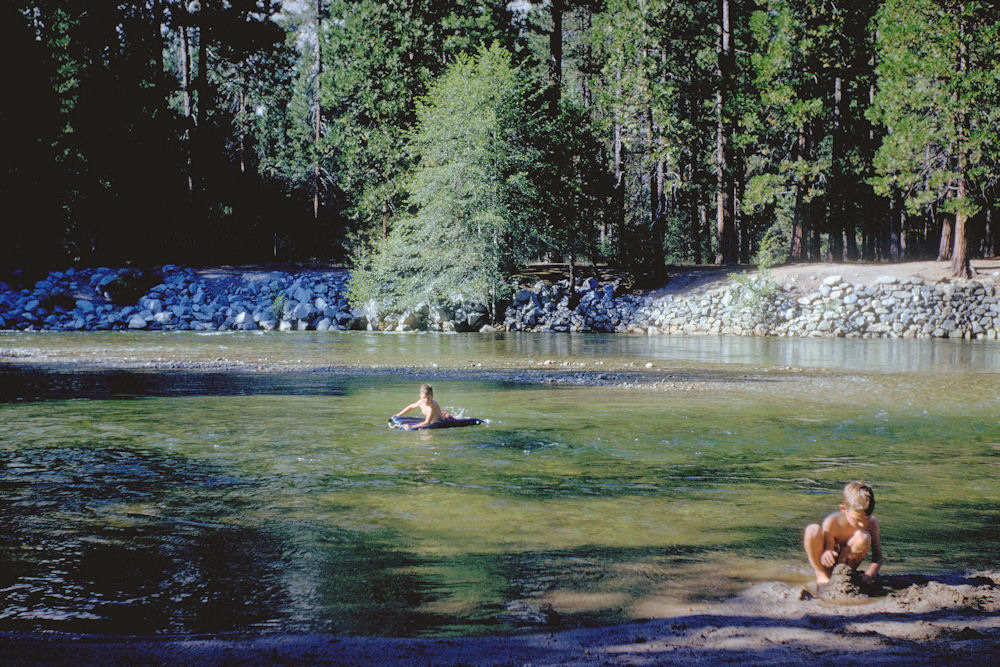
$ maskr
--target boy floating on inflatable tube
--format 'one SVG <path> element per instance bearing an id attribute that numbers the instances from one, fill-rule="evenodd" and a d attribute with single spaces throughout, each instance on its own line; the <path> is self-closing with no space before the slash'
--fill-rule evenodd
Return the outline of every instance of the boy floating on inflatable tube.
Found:
<path id="1" fill-rule="evenodd" d="M 437 421 L 454 418 L 450 414 L 442 411 L 438 403 L 434 400 L 432 387 L 428 384 L 423 384 L 420 389 L 419 397 L 418 401 L 408 406 L 394 416 L 399 417 L 416 408 L 420 409 L 424 416 L 424 421 L 411 426 L 407 425 L 402 428 L 407 430 L 424 427 Z"/>

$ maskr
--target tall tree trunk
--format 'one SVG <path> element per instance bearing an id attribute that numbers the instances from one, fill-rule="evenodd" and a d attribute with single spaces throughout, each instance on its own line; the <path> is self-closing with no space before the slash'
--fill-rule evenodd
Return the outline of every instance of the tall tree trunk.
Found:
<path id="1" fill-rule="evenodd" d="M 846 98 L 843 94 L 844 76 L 839 72 L 834 79 L 834 97 L 833 114 L 834 120 L 831 149 L 831 179 L 829 191 L 829 249 L 831 262 L 843 262 L 844 252 L 845 207 L 846 203 L 844 166 L 845 158 L 844 152 L 845 140 L 843 127 L 845 112 Z"/>
<path id="2" fill-rule="evenodd" d="M 153 63 L 156 79 L 155 86 L 160 89 L 164 73 L 163 40 L 162 24 L 163 26 L 163 0 L 153 0 L 152 6 L 153 18 L 151 27 L 153 31 L 152 42 L 154 46 L 153 55 Z M 159 97 L 163 100 L 163 95 Z"/>
<path id="3" fill-rule="evenodd" d="M 587 72 L 583 72 L 580 77 L 581 83 L 581 99 L 584 106 L 589 109 L 593 104 L 593 98 L 590 83 Z M 580 19 L 580 33 L 584 35 L 590 34 L 592 28 L 593 10 L 589 5 L 585 5 L 581 8 Z M 583 50 L 584 54 L 583 58 L 585 63 L 593 63 L 593 47 L 589 40 L 584 45 Z"/>
<path id="4" fill-rule="evenodd" d="M 947 261 L 952 258 L 953 242 L 953 229 L 952 222 L 946 214 L 941 216 L 941 226 L 938 250 L 937 261 Z M 952 198 L 951 190 L 954 184 L 949 180 L 947 200 Z"/>
<path id="5" fill-rule="evenodd" d="M 816 203 L 816 199 L 806 203 L 806 219 L 809 221 L 806 227 L 808 231 L 808 243 L 809 261 L 813 262 L 822 261 L 821 252 L 821 242 L 820 225 L 816 223 L 820 216 L 820 212 Z"/>
<path id="6" fill-rule="evenodd" d="M 894 262 L 902 260 L 903 250 L 901 241 L 906 218 L 905 207 L 901 193 L 895 191 L 892 201 L 892 205 L 890 215 L 890 222 L 888 240 L 888 250 L 887 252 L 889 260 Z"/>
<path id="7" fill-rule="evenodd" d="M 733 263 L 736 259 L 734 200 L 734 187 L 731 169 L 732 165 L 729 121 L 726 109 L 732 89 L 732 81 L 735 68 L 730 19 L 730 0 L 718 0 L 717 78 L 716 95 L 716 162 L 717 176 L 716 189 L 716 232 L 718 240 L 718 251 L 716 257 L 716 264 Z"/>
<path id="8" fill-rule="evenodd" d="M 196 205 L 199 217 L 207 211 L 204 200 L 208 167 L 205 163 L 206 153 L 203 145 L 207 129 L 205 125 L 209 106 L 208 66 L 209 18 L 209 0 L 201 0 L 198 16 L 198 66 L 194 86 L 195 94 L 194 115 L 191 144 L 192 156 L 192 170 Z"/>
<path id="9" fill-rule="evenodd" d="M 788 257 L 788 262 L 801 262 L 805 260 L 805 222 L 807 205 L 805 201 L 806 184 L 798 181 L 795 186 L 795 194 L 792 223 L 792 227 Z M 799 128 L 796 142 L 793 148 L 792 162 L 805 158 L 808 152 L 807 139 L 805 126 Z"/>
<path id="10" fill-rule="evenodd" d="M 1000 235 L 995 225 L 996 220 L 995 209 L 991 204 L 984 212 L 985 223 L 984 226 L 984 235 L 982 253 L 983 257 L 995 257 L 999 254 L 1000 248 Z"/>
<path id="11" fill-rule="evenodd" d="M 703 260 L 702 250 L 703 242 L 701 231 L 702 225 L 696 188 L 695 175 L 697 171 L 695 152 L 692 146 L 685 144 L 682 153 L 685 165 L 684 184 L 684 198 L 687 204 L 692 248 L 692 259 L 695 264 L 701 264 Z M 694 101 L 688 96 L 686 102 L 688 119 L 692 127 L 696 127 L 696 113 Z"/>
<path id="12" fill-rule="evenodd" d="M 196 94 L 195 117 L 195 127 L 202 126 L 208 112 L 208 60 L 207 56 L 209 37 L 209 18 L 207 14 L 209 10 L 209 0 L 202 0 L 200 4 L 199 18 L 198 68 L 195 90 Z"/>
<path id="13" fill-rule="evenodd" d="M 821 252 L 821 228 L 822 212 L 819 205 L 821 198 L 813 197 L 804 202 L 805 211 L 804 216 L 804 229 L 807 233 L 808 245 L 808 257 L 810 262 L 822 261 Z M 811 162 L 815 142 L 817 121 L 813 120 L 806 124 L 806 148 L 805 159 Z M 811 187 L 813 181 L 811 180 L 807 183 L 807 187 Z"/>
<path id="14" fill-rule="evenodd" d="M 968 153 L 967 143 L 968 139 L 968 116 L 963 109 L 959 108 L 956 119 L 958 163 L 956 190 L 957 208 L 955 215 L 954 246 L 952 254 L 952 276 L 960 278 L 971 278 L 972 274 L 968 250 L 968 217 L 966 212 Z M 965 24 L 965 4 L 959 6 L 960 17 L 958 67 L 959 77 L 964 81 L 967 75 L 968 62 Z"/>
<path id="15" fill-rule="evenodd" d="M 194 124 L 194 119 L 192 113 L 191 84 L 191 63 L 189 37 L 189 28 L 185 25 L 180 25 L 180 47 L 181 87 L 185 127 L 184 131 L 188 189 L 189 194 L 193 194 L 194 190 L 192 147 L 192 128 Z"/>
<path id="16" fill-rule="evenodd" d="M 616 109 L 615 115 L 613 145 L 613 173 L 614 177 L 613 200 L 613 222 L 618 244 L 622 243 L 625 233 L 625 223 L 624 219 L 625 211 L 624 202 L 625 198 L 624 189 L 624 175 L 622 157 L 623 142 L 622 133 L 622 126 Z"/>
<path id="17" fill-rule="evenodd" d="M 662 160 L 653 157 L 656 152 L 655 146 L 652 104 L 650 100 L 647 106 L 645 115 L 646 125 L 647 153 L 650 160 L 649 185 L 650 201 L 650 224 L 651 246 L 649 260 L 653 280 L 659 282 L 664 276 L 663 246 L 665 238 L 663 209 L 662 204 L 662 193 L 664 178 Z"/>
<path id="18" fill-rule="evenodd" d="M 313 205 L 314 221 L 319 221 L 321 184 L 320 148 L 321 132 L 321 110 L 320 101 L 322 66 L 321 34 L 322 24 L 322 0 L 316 0 L 315 9 L 315 48 L 314 52 L 315 62 L 314 103 L 314 142 L 313 147 L 314 157 L 313 190 Z"/>
<path id="19" fill-rule="evenodd" d="M 245 126 L 246 98 L 245 85 L 241 81 L 238 92 L 238 117 L 239 147 L 239 168 L 241 176 L 246 176 L 246 133 Z"/>
<path id="20" fill-rule="evenodd" d="M 562 24 L 563 0 L 551 0 L 550 15 L 549 50 L 548 62 L 549 82 L 547 93 L 550 114 L 554 117 L 558 112 L 558 104 L 561 96 L 562 78 Z"/>
<path id="21" fill-rule="evenodd" d="M 746 182 L 744 165 L 746 165 L 745 152 L 741 149 L 736 152 L 736 161 L 734 167 L 735 194 L 733 207 L 738 231 L 739 243 L 739 263 L 749 263 L 754 252 L 751 242 L 752 232 L 751 218 L 745 215 L 741 209 L 741 204 L 744 198 Z"/>
<path id="22" fill-rule="evenodd" d="M 558 117 L 562 88 L 562 22 L 563 0 L 551 0 L 550 13 L 549 49 L 548 63 L 549 83 L 546 93 L 548 100 L 548 110 L 550 118 L 554 121 Z M 550 210 L 548 214 L 550 229 L 555 230 L 559 228 L 560 221 L 559 216 L 555 210 Z M 569 282 L 569 293 L 571 299 L 575 293 L 575 285 L 572 278 Z M 570 261 L 571 273 L 574 267 L 572 255 Z"/>

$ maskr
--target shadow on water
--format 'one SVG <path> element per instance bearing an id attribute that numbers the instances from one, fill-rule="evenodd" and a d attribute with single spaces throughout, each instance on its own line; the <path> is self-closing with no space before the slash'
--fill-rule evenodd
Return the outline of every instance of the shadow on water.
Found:
<path id="1" fill-rule="evenodd" d="M 49 369 L 25 367 L 6 367 L 0 364 L 0 403 L 77 399 L 100 400 L 179 396 L 230 396 L 263 395 L 334 396 L 345 394 L 348 390 L 344 377 L 318 373 L 303 375 L 183 371 L 76 371 L 54 372 Z"/>
<path id="2" fill-rule="evenodd" d="M 409 562 L 386 532 L 371 534 L 289 523 L 273 526 L 246 525 L 240 518 L 261 511 L 259 483 L 184 458 L 115 448 L 54 447 L 0 452 L 0 627 L 0 631 L 41 631 L 142 634 L 166 632 L 292 631 L 318 630 L 377 634 L 381 617 L 394 629 L 402 631 L 420 618 L 408 611 L 420 593 L 421 583 L 391 574 L 393 569 Z M 317 595 L 303 594 L 302 587 L 319 590 Z M 308 566 L 321 561 L 315 572 Z"/>

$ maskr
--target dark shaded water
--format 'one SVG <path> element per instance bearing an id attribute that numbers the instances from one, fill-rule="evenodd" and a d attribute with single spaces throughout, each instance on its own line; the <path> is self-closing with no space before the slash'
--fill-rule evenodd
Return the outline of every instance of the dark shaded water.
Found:
<path id="1" fill-rule="evenodd" d="M 818 381 L 789 378 L 779 393 L 716 394 L 625 391 L 616 388 L 524 386 L 467 380 L 436 381 L 436 393 L 446 409 L 490 419 L 483 427 L 416 433 L 388 430 L 384 418 L 415 398 L 416 382 L 366 374 L 102 371 L 0 365 L 0 630 L 120 633 L 269 631 L 402 635 L 468 634 L 651 617 L 692 601 L 726 597 L 751 582 L 772 578 L 805 583 L 809 569 L 799 554 L 801 527 L 835 508 L 843 481 L 862 477 L 875 485 L 889 572 L 995 567 L 1000 523 L 1000 431 L 995 349 L 977 344 L 882 346 L 883 341 L 850 341 L 857 346 L 808 348 L 837 351 L 843 359 L 821 363 L 854 373 Z M 391 364 L 455 363 L 487 354 L 519 362 L 549 356 L 555 337 L 482 340 L 455 336 L 257 337 L 189 337 L 73 338 L 73 344 L 123 352 L 154 343 L 168 359 L 218 355 L 220 344 L 247 357 L 359 360 L 377 358 Z M 669 358 L 688 368 L 756 368 L 815 357 L 791 341 L 716 345 L 710 354 L 692 343 L 641 349 L 641 339 L 571 340 L 564 360 Z M 16 340 L 37 349 L 59 341 L 40 335 Z M 894 387 L 907 388 L 905 400 L 895 400 Z"/>

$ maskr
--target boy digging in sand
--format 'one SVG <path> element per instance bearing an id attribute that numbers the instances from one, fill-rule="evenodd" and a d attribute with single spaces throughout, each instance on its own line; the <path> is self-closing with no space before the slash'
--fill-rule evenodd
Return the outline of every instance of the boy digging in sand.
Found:
<path id="1" fill-rule="evenodd" d="M 438 404 L 433 397 L 433 390 L 430 384 L 423 384 L 420 389 L 418 401 L 408 406 L 394 416 L 401 417 L 411 410 L 418 408 L 421 410 L 425 418 L 423 422 L 409 426 L 404 426 L 405 430 L 426 426 L 437 421 L 452 418 L 450 414 L 443 412 Z"/>
<path id="2" fill-rule="evenodd" d="M 815 571 L 817 583 L 821 585 L 829 583 L 833 568 L 838 564 L 845 564 L 855 571 L 871 548 L 872 562 L 861 578 L 866 582 L 874 578 L 883 562 L 878 520 L 872 515 L 875 503 L 873 491 L 869 485 L 859 481 L 847 483 L 843 491 L 843 502 L 837 511 L 826 517 L 822 524 L 811 524 L 806 527 L 804 537 L 804 547 L 809 561 Z"/>

